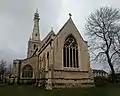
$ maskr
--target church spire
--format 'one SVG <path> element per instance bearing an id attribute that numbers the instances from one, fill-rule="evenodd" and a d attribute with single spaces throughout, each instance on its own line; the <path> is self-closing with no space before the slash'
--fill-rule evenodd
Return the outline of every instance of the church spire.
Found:
<path id="1" fill-rule="evenodd" d="M 32 36 L 32 40 L 40 40 L 39 27 L 39 19 L 40 21 L 38 10 L 37 8 L 36 11 L 34 14 L 34 26 Z"/>
<path id="2" fill-rule="evenodd" d="M 38 13 L 38 7 L 36 10 L 36 13 Z"/>

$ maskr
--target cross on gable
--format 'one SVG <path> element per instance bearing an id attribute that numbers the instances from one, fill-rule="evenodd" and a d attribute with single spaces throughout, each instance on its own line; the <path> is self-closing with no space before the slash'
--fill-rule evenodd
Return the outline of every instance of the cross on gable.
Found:
<path id="1" fill-rule="evenodd" d="M 69 15 L 71 19 L 72 14 L 70 12 Z"/>

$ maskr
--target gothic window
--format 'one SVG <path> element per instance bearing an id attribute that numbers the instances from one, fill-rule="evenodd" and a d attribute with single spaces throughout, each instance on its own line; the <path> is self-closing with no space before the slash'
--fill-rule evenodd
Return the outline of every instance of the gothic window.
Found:
<path id="1" fill-rule="evenodd" d="M 72 35 L 71 35 L 67 37 L 64 43 L 63 54 L 63 64 L 64 62 L 63 66 L 65 67 L 68 67 L 79 68 L 78 59 L 78 47 L 77 43 L 75 39 Z"/>
<path id="2" fill-rule="evenodd" d="M 47 59 L 48 69 L 49 67 L 49 51 L 47 54 Z"/>
<path id="3" fill-rule="evenodd" d="M 37 36 L 37 32 L 35 35 Z"/>
<path id="4" fill-rule="evenodd" d="M 37 44 L 34 44 L 34 48 L 35 50 L 37 46 L 35 45 Z"/>
<path id="5" fill-rule="evenodd" d="M 44 54 L 44 58 L 43 56 L 44 60 L 44 69 L 46 65 L 46 63 L 45 52 Z"/>
<path id="6" fill-rule="evenodd" d="M 27 65 L 23 67 L 22 72 L 22 77 L 25 78 L 32 78 L 33 76 L 33 68 L 29 65 Z"/>
<path id="7" fill-rule="evenodd" d="M 58 37 L 56 43 L 57 49 L 58 51 Z"/>

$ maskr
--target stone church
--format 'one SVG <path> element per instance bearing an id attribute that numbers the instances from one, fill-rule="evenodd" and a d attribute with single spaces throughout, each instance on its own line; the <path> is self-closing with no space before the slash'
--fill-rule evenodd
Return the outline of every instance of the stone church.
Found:
<path id="1" fill-rule="evenodd" d="M 46 37 L 42 40 L 40 38 L 39 19 L 40 21 L 38 11 L 36 11 L 34 15 L 34 26 L 33 30 L 32 35 L 29 40 L 28 43 L 27 58 L 23 59 L 17 59 L 13 61 L 13 77 L 17 78 L 14 80 L 17 82 L 26 82 L 31 80 L 35 80 L 35 81 L 40 87 L 43 83 L 46 89 L 58 88 L 73 87 L 92 87 L 94 86 L 94 82 L 91 68 L 90 67 L 90 59 L 88 51 L 88 46 L 86 41 L 84 41 L 74 23 L 71 17 L 71 14 L 69 14 L 69 18 L 67 21 L 59 31 L 56 35 L 53 30 L 50 31 Z"/>

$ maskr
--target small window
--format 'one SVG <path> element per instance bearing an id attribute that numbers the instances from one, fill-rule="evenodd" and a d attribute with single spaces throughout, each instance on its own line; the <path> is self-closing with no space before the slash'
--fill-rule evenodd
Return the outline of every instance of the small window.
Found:
<path id="1" fill-rule="evenodd" d="M 37 37 L 37 34 L 36 35 Z"/>
<path id="2" fill-rule="evenodd" d="M 36 49 L 36 44 L 34 44 L 34 49 Z"/>

